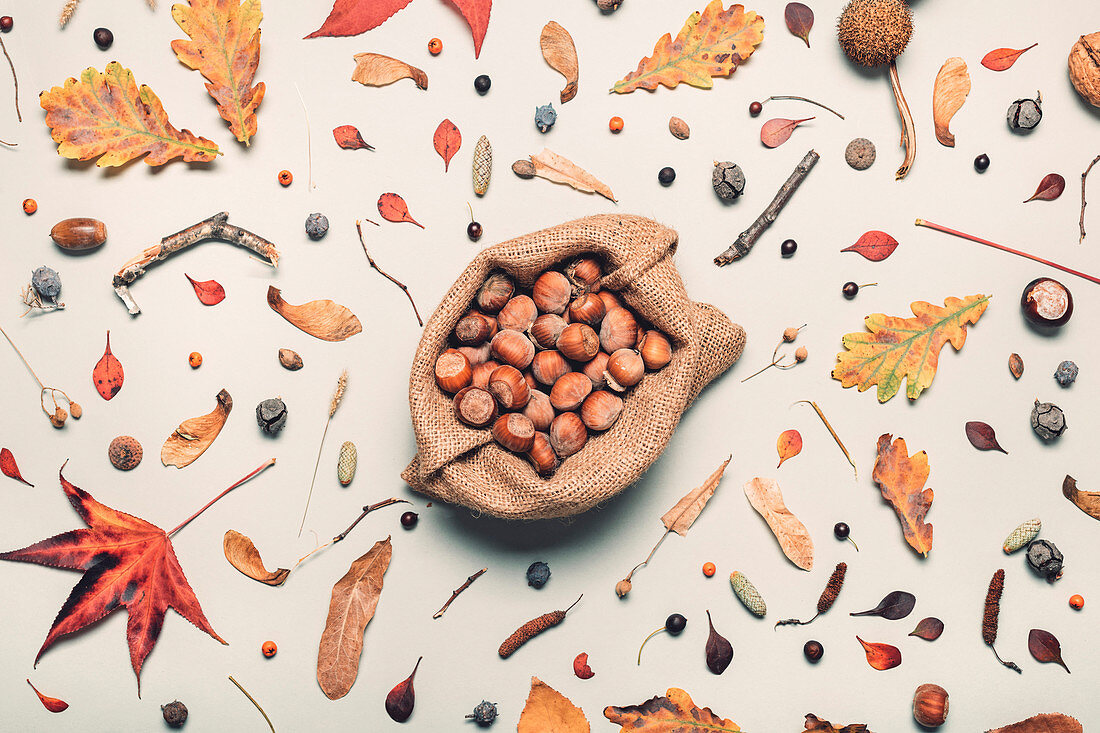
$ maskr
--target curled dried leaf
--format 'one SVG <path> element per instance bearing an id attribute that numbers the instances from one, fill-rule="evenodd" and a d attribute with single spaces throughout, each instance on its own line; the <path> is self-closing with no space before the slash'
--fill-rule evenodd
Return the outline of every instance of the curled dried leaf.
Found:
<path id="1" fill-rule="evenodd" d="M 1084 733 L 1083 725 L 1076 719 L 1062 713 L 1042 713 L 1010 725 L 999 727 L 985 732 L 987 733 Z"/>
<path id="2" fill-rule="evenodd" d="M 922 489 L 930 473 L 927 453 L 923 451 L 910 456 L 904 439 L 899 437 L 891 442 L 892 435 L 884 434 L 878 438 L 876 459 L 873 471 L 873 479 L 880 488 L 883 498 L 891 504 L 897 513 L 906 540 L 914 550 L 926 556 L 932 548 L 933 526 L 924 521 L 935 495 L 931 488 Z"/>
<path id="3" fill-rule="evenodd" d="M 283 300 L 280 289 L 269 285 L 267 301 L 272 309 L 297 328 L 320 339 L 328 341 L 342 341 L 361 332 L 362 328 L 360 321 L 349 309 L 331 300 L 315 300 L 299 305 L 292 305 Z"/>
<path id="4" fill-rule="evenodd" d="M 410 78 L 421 90 L 427 90 L 428 80 L 426 73 L 420 69 L 407 63 L 385 55 L 373 53 L 360 53 L 354 55 L 355 67 L 351 79 L 364 85 L 379 87 L 387 85 L 404 78 Z"/>
<path id="5" fill-rule="evenodd" d="M 579 64 L 576 49 L 572 38 L 566 29 L 554 21 L 550 21 L 543 27 L 540 37 L 540 45 L 543 57 L 549 65 L 564 76 L 567 82 L 565 87 L 560 93 L 560 100 L 563 105 L 576 96 L 579 71 Z"/>
<path id="6" fill-rule="evenodd" d="M 220 432 L 233 407 L 233 401 L 227 390 L 223 389 L 216 395 L 216 406 L 210 413 L 183 421 L 162 445 L 161 460 L 163 465 L 183 468 L 194 462 L 209 447 Z"/>
<path id="7" fill-rule="evenodd" d="M 949 128 L 951 119 L 963 105 L 971 89 L 971 82 L 965 61 L 958 57 L 951 57 L 943 64 L 936 77 L 933 93 L 933 116 L 937 140 L 946 147 L 955 147 L 955 138 Z"/>
<path id="8" fill-rule="evenodd" d="M 573 664 L 574 674 L 580 679 L 584 680 L 592 678 L 595 674 L 588 662 L 588 654 L 583 652 L 575 657 Z"/>
<path id="9" fill-rule="evenodd" d="M 805 719 L 804 726 L 806 731 L 821 731 L 824 733 L 872 733 L 865 724 L 858 723 L 854 723 L 844 726 L 834 725 L 830 722 L 822 719 L 811 713 L 805 715 Z"/>
<path id="10" fill-rule="evenodd" d="M 1085 513 L 1096 519 L 1100 519 L 1100 492 L 1094 492 L 1082 491 L 1077 488 L 1076 480 L 1072 476 L 1067 475 L 1064 480 L 1062 490 L 1064 496 Z"/>
<path id="11" fill-rule="evenodd" d="M 42 704 L 49 712 L 58 713 L 65 711 L 70 705 L 63 700 L 45 695 L 38 690 L 28 678 L 27 682 L 35 693 Z"/>
<path id="12" fill-rule="evenodd" d="M 753 508 L 764 518 L 775 535 L 784 553 L 790 561 L 803 570 L 812 570 L 814 549 L 812 538 L 803 523 L 785 506 L 780 488 L 775 480 L 757 477 L 744 484 L 744 492 Z"/>
<path id="13" fill-rule="evenodd" d="M 258 551 L 250 538 L 235 530 L 229 529 L 223 537 L 223 551 L 227 560 L 232 566 L 245 575 L 262 583 L 272 586 L 278 586 L 283 584 L 290 573 L 289 569 L 279 568 L 274 571 L 268 571 L 264 565 Z"/>

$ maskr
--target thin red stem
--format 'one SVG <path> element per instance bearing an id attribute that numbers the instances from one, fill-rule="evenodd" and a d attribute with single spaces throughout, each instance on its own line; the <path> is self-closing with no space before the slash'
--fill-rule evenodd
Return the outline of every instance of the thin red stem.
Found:
<path id="1" fill-rule="evenodd" d="M 914 223 L 918 226 L 922 226 L 975 242 L 1044 264 L 1067 273 L 1080 277 L 1096 284 L 1100 284 L 1100 278 L 1095 277 L 1028 253 L 968 234 L 918 218 Z"/>
<path id="2" fill-rule="evenodd" d="M 266 469 L 275 464 L 276 459 L 272 458 L 227 488 L 188 518 L 166 534 L 170 537 L 200 515 L 207 509 L 231 491 L 248 481 Z"/>

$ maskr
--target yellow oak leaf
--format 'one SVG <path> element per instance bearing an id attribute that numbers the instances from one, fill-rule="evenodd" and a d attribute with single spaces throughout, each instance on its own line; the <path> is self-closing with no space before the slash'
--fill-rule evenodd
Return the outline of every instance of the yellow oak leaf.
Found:
<path id="1" fill-rule="evenodd" d="M 590 733 L 590 725 L 582 710 L 576 706 L 567 698 L 536 677 L 532 677 L 530 693 L 520 718 L 517 729 L 518 733 Z"/>
<path id="2" fill-rule="evenodd" d="M 707 90 L 713 86 L 712 77 L 729 76 L 748 58 L 763 39 L 764 20 L 753 11 L 745 12 L 744 6 L 736 3 L 723 11 L 722 0 L 712 0 L 701 13 L 697 11 L 690 15 L 675 40 L 667 33 L 657 41 L 652 56 L 643 58 L 636 69 L 614 84 L 610 91 L 625 94 L 640 88 L 654 91 L 660 83 L 671 89 L 682 82 Z"/>
<path id="3" fill-rule="evenodd" d="M 91 66 L 81 74 L 80 79 L 69 78 L 63 87 L 54 87 L 40 94 L 40 105 L 46 112 L 46 123 L 51 129 L 53 140 L 59 144 L 58 153 L 66 158 L 84 160 L 96 158 L 98 167 L 118 166 L 144 155 L 146 164 L 157 166 L 179 157 L 188 162 L 205 162 L 214 160 L 220 153 L 215 142 L 194 135 L 187 129 L 179 130 L 171 125 L 157 95 L 147 86 L 138 87 L 131 71 L 117 62 L 109 62 L 103 74 Z"/>
<path id="4" fill-rule="evenodd" d="M 720 717 L 707 708 L 698 708 L 687 692 L 678 688 L 669 688 L 665 697 L 654 697 L 642 704 L 623 707 L 609 706 L 605 708 L 604 715 L 611 722 L 621 726 L 620 733 L 631 733 L 637 731 L 648 733 L 741 733 L 741 728 L 731 721 Z"/>
<path id="5" fill-rule="evenodd" d="M 897 513 L 905 538 L 912 548 L 925 556 L 932 548 L 933 526 L 923 521 L 933 502 L 934 494 L 932 489 L 922 489 L 930 473 L 927 453 L 923 451 L 909 456 L 905 441 L 900 437 L 892 441 L 891 434 L 883 434 L 878 438 L 876 459 L 873 471 L 873 479 L 880 488 L 883 498 L 891 504 Z"/>
<path id="6" fill-rule="evenodd" d="M 913 401 L 933 382 L 938 365 L 938 356 L 945 343 L 950 342 L 957 352 L 966 341 L 966 326 L 977 322 L 988 306 L 991 296 L 977 294 L 963 299 L 948 297 L 943 308 L 924 301 L 913 302 L 910 306 L 915 317 L 888 316 L 883 314 L 873 314 L 865 318 L 866 332 L 850 333 L 843 337 L 844 352 L 838 353 L 832 376 L 846 388 L 856 385 L 861 393 L 874 385 L 878 386 L 877 396 L 880 403 L 888 401 L 899 391 L 903 379 L 907 379 L 906 396 Z"/>
<path id="7" fill-rule="evenodd" d="M 219 113 L 239 142 L 249 145 L 251 136 L 257 133 L 256 111 L 264 96 L 266 87 L 262 81 L 252 86 L 259 60 L 260 44 L 260 23 L 263 17 L 260 0 L 209 0 L 189 0 L 189 4 L 177 4 L 172 7 L 172 17 L 191 40 L 173 40 L 171 46 L 181 63 L 199 72 L 208 80 L 206 87 L 211 97 L 216 101 Z"/>

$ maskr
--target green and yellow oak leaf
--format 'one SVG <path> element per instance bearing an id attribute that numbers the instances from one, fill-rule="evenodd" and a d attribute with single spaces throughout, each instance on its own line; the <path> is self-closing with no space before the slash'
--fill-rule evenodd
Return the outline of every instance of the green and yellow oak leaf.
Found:
<path id="1" fill-rule="evenodd" d="M 682 82 L 707 90 L 713 86 L 712 77 L 729 76 L 748 58 L 763 39 L 764 19 L 752 11 L 745 12 L 744 6 L 736 3 L 723 11 L 722 0 L 712 0 L 701 13 L 697 10 L 690 15 L 675 40 L 667 33 L 657 41 L 652 56 L 643 58 L 636 69 L 614 84 L 610 91 L 625 94 L 640 88 L 654 91 L 660 83 L 671 89 Z"/>
<path id="2" fill-rule="evenodd" d="M 669 688 L 665 696 L 652 698 L 641 704 L 622 707 L 610 706 L 605 708 L 604 715 L 611 722 L 621 726 L 620 733 L 739 733 L 743 730 L 730 720 L 720 717 L 708 708 L 698 708 L 687 692 L 678 688 Z"/>
<path id="3" fill-rule="evenodd" d="M 256 111 L 265 94 L 265 84 L 261 82 L 252 86 L 259 61 L 260 45 L 260 23 L 263 17 L 260 0 L 189 0 L 189 4 L 177 4 L 172 7 L 172 17 L 191 40 L 174 40 L 171 45 L 180 62 L 199 72 L 208 80 L 206 87 L 211 97 L 216 101 L 219 114 L 226 121 L 239 142 L 250 145 L 250 138 L 257 133 Z"/>
<path id="4" fill-rule="evenodd" d="M 159 97 L 147 86 L 138 87 L 131 71 L 117 62 L 110 62 L 103 73 L 94 68 L 87 68 L 78 79 L 69 78 L 63 87 L 54 87 L 40 94 L 40 105 L 46 112 L 46 123 L 51 129 L 52 139 L 59 144 L 58 153 L 66 158 L 84 160 L 97 159 L 99 167 L 118 166 L 144 155 L 146 164 L 157 166 L 179 157 L 188 162 L 205 162 L 214 160 L 220 153 L 215 142 L 194 135 L 188 129 L 178 130 L 169 122 Z"/>
<path id="5" fill-rule="evenodd" d="M 933 382 L 938 365 L 938 356 L 944 344 L 950 342 L 957 352 L 966 341 L 966 326 L 977 322 L 988 306 L 991 296 L 977 294 L 963 299 L 948 297 L 943 308 L 921 300 L 911 304 L 913 318 L 873 314 L 865 318 L 866 332 L 850 333 L 842 338 L 846 351 L 838 353 L 832 376 L 846 387 L 857 386 L 860 393 L 877 384 L 879 402 L 886 402 L 899 391 L 903 379 L 907 379 L 906 396 L 913 401 Z"/>

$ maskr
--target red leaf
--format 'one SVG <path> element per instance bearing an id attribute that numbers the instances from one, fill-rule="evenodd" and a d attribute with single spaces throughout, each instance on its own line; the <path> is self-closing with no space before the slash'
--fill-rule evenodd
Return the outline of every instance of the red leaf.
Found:
<path id="1" fill-rule="evenodd" d="M 381 216 L 385 219 L 392 222 L 407 222 L 412 223 L 423 229 L 426 228 L 421 224 L 413 219 L 409 213 L 406 203 L 402 197 L 395 193 L 385 193 L 380 196 L 377 203 L 377 207 Z"/>
<path id="2" fill-rule="evenodd" d="M 417 662 L 411 674 L 404 680 L 393 687 L 386 697 L 385 706 L 387 713 L 395 722 L 405 722 L 412 714 L 415 702 L 414 679 L 422 657 L 417 659 Z"/>
<path id="3" fill-rule="evenodd" d="M 342 125 L 333 129 L 333 134 L 337 143 L 341 148 L 354 150 L 361 149 L 374 150 L 374 147 L 368 144 L 362 137 L 359 130 L 354 125 Z"/>
<path id="4" fill-rule="evenodd" d="M 929 641 L 933 641 L 937 639 L 942 635 L 944 628 L 943 622 L 937 618 L 933 617 L 928 617 L 921 620 L 917 625 L 913 631 L 908 634 Z"/>
<path id="5" fill-rule="evenodd" d="M 0 559 L 32 563 L 84 572 L 62 606 L 36 657 L 35 664 L 55 641 L 89 626 L 120 607 L 128 610 L 127 638 L 132 666 L 138 679 L 139 691 L 141 666 L 159 637 L 167 609 L 172 608 L 197 627 L 224 644 L 208 622 L 180 566 L 167 533 L 151 523 L 101 504 L 60 475 L 60 483 L 72 506 L 88 527 L 62 533 L 24 548 L 0 554 Z"/>
<path id="6" fill-rule="evenodd" d="M 123 386 L 124 376 L 123 367 L 117 358 L 113 356 L 110 346 L 110 339 L 108 330 L 106 348 L 103 355 L 93 370 L 92 376 L 95 387 L 102 398 L 109 401 L 116 395 Z"/>
<path id="7" fill-rule="evenodd" d="M 814 22 L 814 13 L 808 6 L 799 2 L 789 2 L 786 7 L 784 13 L 785 22 L 790 32 L 803 40 L 809 49 L 810 45 L 808 37 Z"/>
<path id="8" fill-rule="evenodd" d="M 197 281 L 193 279 L 185 273 L 185 276 L 192 285 L 197 296 L 201 303 L 210 306 L 218 304 L 224 299 L 226 295 L 223 287 L 216 280 L 201 281 Z"/>
<path id="9" fill-rule="evenodd" d="M 787 141 L 790 137 L 796 127 L 803 122 L 811 120 L 816 118 L 812 117 L 798 120 L 793 120 L 782 118 L 777 118 L 769 120 L 762 126 L 760 133 L 760 139 L 763 144 L 770 148 L 775 148 Z"/>
<path id="10" fill-rule="evenodd" d="M 380 25 L 411 2 L 411 0 L 335 0 L 332 10 L 320 28 L 304 38 L 359 35 Z"/>
<path id="11" fill-rule="evenodd" d="M 579 678 L 583 680 L 592 678 L 595 674 L 588 663 L 588 654 L 582 652 L 575 657 L 573 664 L 574 673 Z"/>
<path id="12" fill-rule="evenodd" d="M 994 429 L 986 423 L 979 421 L 968 421 L 965 425 L 965 432 L 968 439 L 975 448 L 982 451 L 993 450 L 999 451 L 1007 455 L 1007 451 L 1000 446 L 996 438 Z"/>
<path id="13" fill-rule="evenodd" d="M 448 169 L 450 160 L 457 152 L 461 145 L 461 134 L 459 130 L 449 119 L 444 119 L 437 128 L 434 134 L 433 141 L 435 149 L 445 162 L 445 173 Z"/>
<path id="14" fill-rule="evenodd" d="M 33 488 L 34 485 L 25 480 L 20 473 L 13 454 L 7 447 L 0 449 L 0 471 L 5 475 Z"/>
<path id="15" fill-rule="evenodd" d="M 1000 48 L 987 53 L 981 60 L 981 64 L 987 68 L 994 71 L 1004 71 L 1011 67 L 1022 54 L 1039 44 L 1036 43 L 1022 49 Z"/>
<path id="16" fill-rule="evenodd" d="M 880 262 L 890 256 L 899 244 L 892 236 L 885 232 L 876 230 L 871 230 L 862 235 L 856 243 L 840 251 L 843 252 L 855 252 L 860 254 L 870 261 Z"/>
<path id="17" fill-rule="evenodd" d="M 478 58 L 487 30 L 493 0 L 449 0 L 450 3 L 456 7 L 466 20 L 472 32 L 475 54 L 475 59 Z"/>
<path id="18" fill-rule="evenodd" d="M 1028 199 L 1023 202 L 1026 203 L 1037 199 L 1050 201 L 1056 199 L 1063 193 L 1065 186 L 1065 179 L 1060 174 L 1054 173 L 1049 173 L 1041 181 L 1034 194 Z"/>
<path id="19" fill-rule="evenodd" d="M 898 648 L 888 644 L 882 643 L 871 643 L 865 642 L 857 636 L 857 639 L 863 647 L 867 658 L 868 664 L 877 670 L 883 671 L 891 669 L 900 665 L 902 661 L 901 651 Z"/>
<path id="20" fill-rule="evenodd" d="M 57 698 L 45 696 L 35 688 L 28 678 L 26 681 L 34 691 L 45 708 L 49 711 L 55 713 L 61 713 L 69 707 L 68 703 Z"/>
<path id="21" fill-rule="evenodd" d="M 1034 628 L 1029 631 L 1028 643 L 1029 651 L 1037 661 L 1046 663 L 1054 662 L 1060 665 L 1069 673 L 1070 671 L 1063 660 L 1061 654 L 1060 644 L 1057 638 L 1049 632 L 1041 629 Z"/>

